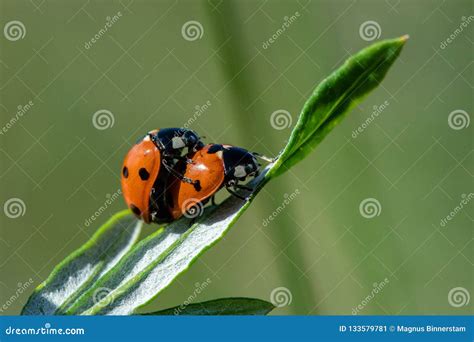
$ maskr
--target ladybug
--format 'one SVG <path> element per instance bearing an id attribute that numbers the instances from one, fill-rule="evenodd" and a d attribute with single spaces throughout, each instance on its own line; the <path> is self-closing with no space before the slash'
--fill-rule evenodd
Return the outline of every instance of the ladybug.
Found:
<path id="1" fill-rule="evenodd" d="M 188 148 L 188 154 L 196 152 L 204 146 L 197 134 L 193 131 L 182 128 L 168 128 L 164 129 L 150 131 L 133 146 L 128 153 L 125 158 L 122 169 L 121 180 L 122 192 L 126 203 L 133 213 L 147 223 L 155 220 L 154 216 L 158 215 L 158 210 L 155 206 L 151 207 L 150 204 L 151 193 L 163 191 L 162 183 L 157 181 L 159 178 L 166 179 L 169 174 L 173 174 L 174 178 L 194 185 L 194 181 L 185 177 L 174 170 L 174 165 L 179 161 L 188 162 L 190 161 L 181 156 L 183 148 Z"/>
<path id="2" fill-rule="evenodd" d="M 213 144 L 208 144 L 194 154 L 191 159 L 191 163 L 179 163 L 175 166 L 187 177 L 197 181 L 193 184 L 180 182 L 177 178 L 171 176 L 168 180 L 167 191 L 164 197 L 164 206 L 166 206 L 170 216 L 174 220 L 184 215 L 189 218 L 194 218 L 198 216 L 202 213 L 203 207 L 211 198 L 214 204 L 214 196 L 217 191 L 224 187 L 233 195 L 243 200 L 248 200 L 248 197 L 243 197 L 235 191 L 242 189 L 252 192 L 254 189 L 238 183 L 246 180 L 249 177 L 255 177 L 259 174 L 260 166 L 256 158 L 272 161 L 272 160 L 257 153 L 250 152 L 245 149 L 229 145 Z"/>

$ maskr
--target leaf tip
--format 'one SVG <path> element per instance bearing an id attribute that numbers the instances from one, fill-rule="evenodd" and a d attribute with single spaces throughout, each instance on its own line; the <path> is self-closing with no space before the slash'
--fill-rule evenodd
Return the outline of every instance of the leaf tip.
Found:
<path id="1" fill-rule="evenodd" d="M 399 38 L 401 42 L 405 43 L 410 37 L 408 34 L 406 34 L 404 35 Z"/>

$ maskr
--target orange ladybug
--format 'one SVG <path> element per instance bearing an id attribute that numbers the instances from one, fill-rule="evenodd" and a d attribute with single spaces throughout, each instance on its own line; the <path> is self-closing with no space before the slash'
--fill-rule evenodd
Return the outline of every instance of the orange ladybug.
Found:
<path id="1" fill-rule="evenodd" d="M 185 164 L 184 177 L 195 180 L 194 184 L 180 182 L 176 177 L 169 177 L 169 183 L 165 197 L 165 204 L 172 219 L 177 219 L 183 215 L 189 218 L 194 218 L 201 215 L 203 211 L 203 206 L 211 199 L 213 200 L 216 192 L 224 186 L 232 195 L 245 200 L 249 199 L 239 195 L 235 190 L 242 189 L 249 191 L 253 191 L 253 189 L 240 184 L 239 181 L 243 181 L 248 177 L 255 177 L 259 174 L 260 165 L 257 161 L 257 157 L 269 161 L 271 160 L 256 153 L 252 153 L 242 148 L 229 145 L 211 144 L 205 146 L 193 155 L 190 163 Z M 183 168 L 183 162 L 176 166 Z"/>
<path id="2" fill-rule="evenodd" d="M 171 173 L 176 179 L 191 184 L 196 183 L 189 178 L 185 177 L 174 170 L 175 165 L 179 160 L 186 162 L 186 158 L 181 156 L 182 150 L 188 147 L 188 153 L 194 153 L 204 146 L 198 135 L 193 131 L 181 128 L 167 128 L 149 132 L 131 148 L 125 158 L 122 169 L 121 179 L 122 193 L 126 203 L 133 213 L 139 218 L 148 223 L 155 221 L 165 221 L 169 220 L 167 212 L 163 207 L 164 203 L 150 200 L 153 194 L 164 192 L 164 182 Z M 160 207 L 156 206 L 160 203 Z"/>

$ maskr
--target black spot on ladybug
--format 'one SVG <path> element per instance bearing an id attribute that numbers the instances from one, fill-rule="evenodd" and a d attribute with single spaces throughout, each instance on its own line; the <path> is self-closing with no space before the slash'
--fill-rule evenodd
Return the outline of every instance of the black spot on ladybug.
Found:
<path id="1" fill-rule="evenodd" d="M 130 204 L 130 208 L 135 215 L 137 216 L 141 216 L 141 212 L 140 209 L 133 204 Z"/>
<path id="2" fill-rule="evenodd" d="M 150 175 L 146 169 L 144 168 L 140 168 L 139 171 L 139 175 L 142 180 L 148 180 L 148 179 Z"/>
<path id="3" fill-rule="evenodd" d="M 219 144 L 214 144 L 210 147 L 209 148 L 207 152 L 209 154 L 213 154 L 219 151 L 223 150 L 223 146 Z"/>
<path id="4" fill-rule="evenodd" d="M 128 173 L 129 175 L 128 170 L 128 169 L 127 167 L 123 167 L 122 173 L 125 178 L 128 178 Z"/>
<path id="5" fill-rule="evenodd" d="M 193 184 L 196 191 L 198 191 L 198 192 L 202 190 L 202 188 L 199 180 L 196 180 Z"/>

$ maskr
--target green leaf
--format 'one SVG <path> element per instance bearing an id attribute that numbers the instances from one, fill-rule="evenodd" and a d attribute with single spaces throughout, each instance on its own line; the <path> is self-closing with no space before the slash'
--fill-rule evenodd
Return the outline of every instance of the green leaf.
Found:
<path id="1" fill-rule="evenodd" d="M 142 225 L 126 210 L 116 214 L 100 227 L 90 240 L 55 267 L 50 276 L 41 284 L 37 287 L 22 310 L 23 315 L 45 315 L 60 314 L 63 308 L 85 291 L 93 282 L 101 277 L 116 264 L 120 259 L 132 246 L 138 238 Z"/>
<path id="2" fill-rule="evenodd" d="M 304 106 L 294 129 L 287 144 L 279 158 L 278 165 L 274 170 L 273 175 L 281 174 L 306 157 L 343 118 L 353 106 L 379 85 L 392 65 L 399 55 L 408 37 L 404 36 L 399 38 L 378 42 L 362 50 L 350 58 L 340 67 L 318 85 Z"/>
<path id="3" fill-rule="evenodd" d="M 242 208 L 246 208 L 251 203 L 231 196 L 216 208 L 209 208 L 200 221 L 189 227 L 190 219 L 182 219 L 170 224 L 162 234 L 153 234 L 139 243 L 123 257 L 121 261 L 88 290 L 66 313 L 92 315 L 99 314 L 122 315 L 133 314 L 135 310 L 151 301 L 164 289 L 169 286 L 176 277 L 188 269 L 193 262 L 206 250 L 222 238 L 225 233 L 243 212 Z M 108 292 L 107 296 L 103 297 L 98 302 L 97 295 L 100 291 Z"/>
<path id="4" fill-rule="evenodd" d="M 207 301 L 193 304 L 183 305 L 155 312 L 143 314 L 146 315 L 266 315 L 276 307 L 272 304 L 263 300 L 251 298 L 241 298 L 238 297 L 234 298 L 225 298 Z"/>
<path id="5" fill-rule="evenodd" d="M 24 312 L 43 313 L 58 313 L 91 315 L 95 314 L 132 315 L 136 310 L 150 302 L 182 273 L 204 252 L 223 237 L 249 206 L 256 195 L 268 181 L 287 170 L 296 163 L 304 158 L 341 120 L 351 107 L 379 84 L 399 54 L 407 37 L 379 42 L 363 50 L 351 58 L 341 67 L 319 85 L 305 105 L 288 143 L 277 160 L 267 166 L 259 176 L 247 185 L 254 189 L 251 200 L 244 201 L 232 196 L 216 207 L 208 208 L 203 217 L 193 224 L 187 219 L 182 219 L 172 223 L 164 231 L 160 230 L 144 239 L 123 255 L 133 243 L 127 244 L 122 242 L 115 258 L 107 259 L 103 254 L 103 247 L 92 253 L 91 242 L 72 255 L 57 267 L 46 283 L 35 292 L 25 308 Z M 128 224 L 133 224 L 133 219 L 129 219 Z M 97 239 L 104 233 L 100 232 Z"/>

